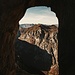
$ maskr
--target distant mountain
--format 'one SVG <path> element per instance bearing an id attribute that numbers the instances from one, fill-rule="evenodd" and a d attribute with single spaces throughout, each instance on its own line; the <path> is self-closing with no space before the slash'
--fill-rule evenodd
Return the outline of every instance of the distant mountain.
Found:
<path id="1" fill-rule="evenodd" d="M 42 49 L 42 50 L 46 50 L 48 54 L 51 54 L 52 58 L 52 66 L 50 71 L 48 72 L 52 74 L 50 75 L 58 75 L 58 38 L 57 40 L 58 27 L 55 25 L 50 25 L 36 24 L 22 24 L 24 25 L 20 25 L 19 30 L 19 35 L 18 39 L 24 41 L 25 41 L 33 45 L 35 45 Z"/>
<path id="2" fill-rule="evenodd" d="M 20 24 L 19 26 L 22 28 L 28 28 L 34 26 L 34 24 Z"/>
<path id="3" fill-rule="evenodd" d="M 35 25 L 39 25 L 39 24 L 23 24 L 18 25 L 22 28 L 27 28 L 31 27 Z M 41 24 L 40 25 L 44 25 L 49 26 L 51 25 Z M 53 25 L 58 26 L 57 24 L 53 24 Z"/>

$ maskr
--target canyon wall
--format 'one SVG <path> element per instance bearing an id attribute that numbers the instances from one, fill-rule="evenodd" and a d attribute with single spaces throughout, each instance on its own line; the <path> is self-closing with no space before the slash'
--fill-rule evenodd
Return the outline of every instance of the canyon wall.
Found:
<path id="1" fill-rule="evenodd" d="M 57 38 L 58 28 L 54 25 L 48 26 L 50 25 L 36 24 L 33 26 L 28 28 L 24 28 L 20 26 L 18 36 L 19 36 L 18 39 L 20 39 L 20 40 L 29 42 L 31 44 L 35 45 L 44 50 L 46 50 L 50 55 L 51 53 L 52 59 L 52 64 L 50 72 L 49 70 L 48 73 L 45 75 L 51 75 L 49 74 L 54 75 L 58 75 L 59 73 L 58 68 L 59 70 L 58 66 L 59 68 L 58 63 L 58 39 Z M 46 69 L 45 71 L 47 71 Z"/>

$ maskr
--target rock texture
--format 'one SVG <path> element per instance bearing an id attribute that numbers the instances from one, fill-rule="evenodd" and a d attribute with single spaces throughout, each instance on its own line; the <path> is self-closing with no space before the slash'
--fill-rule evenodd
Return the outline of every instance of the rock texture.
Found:
<path id="1" fill-rule="evenodd" d="M 58 37 L 59 45 L 58 49 L 59 53 L 58 51 L 59 58 L 58 56 L 59 60 L 59 67 L 60 67 L 59 71 L 60 75 L 75 75 L 75 58 L 74 60 L 75 54 L 75 26 L 75 0 L 40 0 L 42 1 L 38 0 L 7 0 L 9 1 L 4 0 L 0 0 L 0 75 L 15 75 L 15 57 L 14 52 L 15 52 L 13 48 L 14 48 L 14 41 L 16 33 L 17 33 L 19 20 L 22 18 L 25 13 L 25 12 L 29 7 L 36 6 L 46 6 L 51 7 L 51 10 L 55 12 L 57 17 L 58 17 L 59 23 L 59 27 L 58 31 L 59 29 Z M 70 35 L 71 33 L 71 37 Z"/>
<path id="2" fill-rule="evenodd" d="M 56 68 L 56 66 L 58 71 L 58 42 L 57 38 L 58 28 L 54 25 L 48 26 L 40 24 L 37 25 L 33 25 L 35 26 L 28 28 L 24 28 L 20 27 L 20 36 L 21 37 L 17 38 L 23 41 L 26 41 L 41 48 L 41 49 L 46 50 L 50 55 L 51 53 L 52 59 L 52 65 L 51 69 L 53 69 L 53 66 L 56 65 L 55 69 Z M 54 71 L 52 75 L 59 75 L 57 74 L 60 72 L 56 71 L 56 73 L 54 74 Z M 51 73 L 47 74 L 48 75 Z"/>

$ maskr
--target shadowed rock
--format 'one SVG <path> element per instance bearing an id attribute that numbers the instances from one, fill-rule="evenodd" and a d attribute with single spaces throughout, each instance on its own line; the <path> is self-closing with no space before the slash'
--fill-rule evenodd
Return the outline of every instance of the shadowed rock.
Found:
<path id="1" fill-rule="evenodd" d="M 20 39 L 17 39 L 15 44 L 16 52 L 16 62 L 19 66 L 20 68 L 27 71 L 31 73 L 37 73 L 43 70 L 43 71 L 47 70 L 46 71 L 50 70 L 50 68 L 52 64 L 52 56 L 49 54 L 48 54 L 46 50 L 43 50 L 38 47 L 35 45 L 33 45 L 27 42 L 19 40 Z"/>
<path id="2" fill-rule="evenodd" d="M 36 45 L 40 48 L 47 51 L 48 53 L 52 55 L 53 60 L 52 61 L 52 65 L 58 64 L 58 38 L 57 40 L 58 27 L 55 25 L 48 25 L 38 24 L 34 24 L 34 26 L 30 27 L 28 27 L 27 29 L 26 24 L 24 26 L 24 24 L 21 26 L 20 24 L 19 28 L 18 35 L 17 33 L 18 39 L 29 42 L 30 43 Z M 22 27 L 25 26 L 26 28 Z"/>

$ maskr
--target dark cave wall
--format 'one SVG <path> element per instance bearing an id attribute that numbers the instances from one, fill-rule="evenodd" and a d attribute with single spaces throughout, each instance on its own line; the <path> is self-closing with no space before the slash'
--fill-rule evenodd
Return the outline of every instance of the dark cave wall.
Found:
<path id="1" fill-rule="evenodd" d="M 59 22 L 59 27 L 58 32 L 59 30 L 58 35 L 58 51 L 59 65 L 59 74 L 62 75 L 75 75 L 74 69 L 75 67 L 75 63 L 74 65 L 75 62 L 75 58 L 74 60 L 75 54 L 75 46 L 74 48 L 75 42 L 74 44 L 75 40 L 75 34 L 74 36 L 75 32 L 75 20 L 74 22 L 75 18 L 75 11 L 74 7 L 75 3 L 74 0 L 70 1 L 72 0 L 64 1 L 66 0 L 59 0 L 61 1 L 56 1 L 56 3 L 51 4 L 52 12 L 53 10 L 56 14 L 58 18 Z"/>
<path id="2" fill-rule="evenodd" d="M 59 41 L 59 59 L 60 71 L 60 75 L 75 75 L 74 69 L 75 67 L 75 63 L 74 65 L 75 62 L 75 58 L 74 60 L 75 54 L 75 46 L 74 48 L 75 42 L 75 34 L 74 36 L 75 32 L 75 20 L 74 22 L 75 18 L 75 13 L 74 4 L 75 6 L 74 1 L 68 1 L 65 3 L 64 1 L 63 9 L 61 11 L 61 16 L 59 18 L 59 24 L 60 22 L 59 31 L 58 37 Z"/>
<path id="3" fill-rule="evenodd" d="M 15 75 L 15 58 L 14 53 L 15 55 L 14 50 L 14 42 L 15 38 L 18 28 L 18 22 L 23 16 L 27 8 L 34 6 L 38 6 L 42 5 L 49 6 L 52 8 L 52 12 L 53 10 L 56 14 L 59 20 L 59 31 L 58 35 L 59 45 L 59 67 L 60 75 L 75 75 L 74 69 L 75 67 L 75 58 L 74 60 L 75 54 L 75 49 L 74 45 L 75 41 L 75 20 L 74 22 L 75 16 L 75 11 L 74 7 L 75 3 L 74 0 L 67 0 L 69 1 L 61 0 L 50 0 L 52 1 L 48 0 L 40 0 L 42 1 L 38 0 L 14 0 L 16 1 L 12 0 L 7 1 L 5 0 L 0 0 L 0 75 Z"/>
<path id="4" fill-rule="evenodd" d="M 17 1 L 19 0 L 14 1 L 12 0 L 8 1 L 4 0 L 0 0 L 0 75 L 15 75 L 15 55 L 14 46 L 14 42 L 18 29 L 18 22 L 23 16 L 25 12 L 25 8 L 27 5 L 28 4 L 24 5 L 26 4 L 22 1 Z"/>

